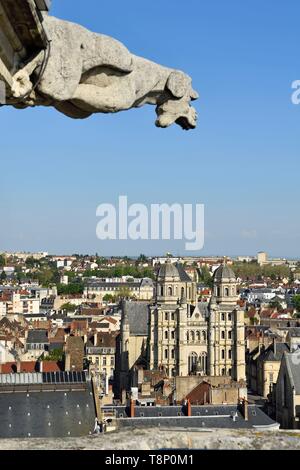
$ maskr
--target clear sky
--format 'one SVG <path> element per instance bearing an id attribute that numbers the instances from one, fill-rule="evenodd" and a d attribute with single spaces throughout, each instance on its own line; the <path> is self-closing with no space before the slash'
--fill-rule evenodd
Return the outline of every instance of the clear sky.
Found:
<path id="1" fill-rule="evenodd" d="M 199 125 L 196 131 L 183 132 L 177 125 L 165 130 L 155 128 L 155 109 L 150 107 L 113 115 L 96 115 L 84 121 L 71 120 L 51 109 L 43 108 L 22 111 L 6 108 L 0 109 L 1 123 L 0 250 L 44 250 L 53 253 L 91 253 L 125 255 L 158 254 L 170 251 L 186 255 L 182 241 L 100 242 L 96 237 L 96 207 L 103 202 L 116 203 L 119 195 L 127 195 L 130 203 L 204 203 L 206 228 L 205 247 L 199 254 L 253 254 L 264 249 L 274 256 L 298 257 L 300 243 L 299 186 L 300 107 L 291 103 L 291 83 L 300 78 L 300 5 L 299 0 L 244 0 L 191 0 L 184 2 L 177 0 L 152 1 L 53 0 L 52 14 L 78 23 L 121 40 L 134 53 L 189 73 L 201 97 L 196 104 L 199 115 Z"/>

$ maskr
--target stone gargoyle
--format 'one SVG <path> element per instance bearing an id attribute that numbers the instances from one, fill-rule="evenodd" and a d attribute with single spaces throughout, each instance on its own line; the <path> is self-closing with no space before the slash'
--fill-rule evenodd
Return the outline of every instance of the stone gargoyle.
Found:
<path id="1" fill-rule="evenodd" d="M 130 53 L 124 45 L 111 37 L 90 32 L 82 26 L 46 15 L 44 19 L 44 24 L 49 40 L 48 50 L 39 53 L 14 75 L 9 104 L 19 108 L 25 108 L 31 106 L 52 106 L 69 117 L 81 119 L 86 118 L 95 113 L 113 113 L 149 104 L 156 105 L 157 118 L 156 125 L 164 128 L 176 123 L 186 130 L 196 128 L 197 114 L 190 102 L 198 98 L 198 94 L 193 90 L 191 78 L 183 72 L 165 67 Z"/>

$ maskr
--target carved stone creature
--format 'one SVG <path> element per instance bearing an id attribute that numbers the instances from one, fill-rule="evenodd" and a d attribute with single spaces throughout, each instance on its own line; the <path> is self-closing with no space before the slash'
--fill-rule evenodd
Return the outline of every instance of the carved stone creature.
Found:
<path id="1" fill-rule="evenodd" d="M 13 79 L 11 104 L 19 108 L 38 105 L 53 106 L 59 111 L 72 118 L 86 118 L 95 113 L 113 113 L 149 104 L 156 105 L 157 118 L 156 125 L 160 127 L 167 127 L 176 122 L 185 130 L 196 128 L 197 113 L 190 103 L 198 98 L 198 94 L 193 90 L 191 78 L 183 72 L 162 66 L 130 53 L 124 45 L 111 37 L 91 32 L 81 26 L 46 15 L 43 22 L 50 40 L 48 51 L 42 51 L 22 69 L 16 73 Z"/>

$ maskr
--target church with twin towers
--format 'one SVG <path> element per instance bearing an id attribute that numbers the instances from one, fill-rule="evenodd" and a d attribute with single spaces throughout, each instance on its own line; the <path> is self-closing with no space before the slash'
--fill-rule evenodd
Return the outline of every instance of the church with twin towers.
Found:
<path id="1" fill-rule="evenodd" d="M 237 382 L 245 380 L 245 340 L 244 311 L 238 304 L 237 280 L 233 271 L 225 262 L 217 268 L 213 276 L 213 292 L 209 303 L 197 303 L 197 285 L 188 275 L 181 264 L 173 264 L 169 258 L 166 263 L 160 266 L 157 273 L 153 302 L 148 305 L 137 302 L 123 301 L 122 306 L 121 328 L 118 348 L 119 354 L 117 377 L 121 389 L 130 389 L 131 372 L 139 368 L 155 371 L 164 371 L 167 377 L 199 375 L 200 376 L 226 376 Z"/>

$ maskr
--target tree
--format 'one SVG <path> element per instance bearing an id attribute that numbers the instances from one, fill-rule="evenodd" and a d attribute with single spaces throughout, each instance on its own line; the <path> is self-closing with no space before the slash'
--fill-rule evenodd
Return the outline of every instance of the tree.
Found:
<path id="1" fill-rule="evenodd" d="M 111 294 L 105 294 L 103 298 L 103 301 L 106 302 L 115 302 L 115 296 L 114 296 Z"/>
<path id="2" fill-rule="evenodd" d="M 66 303 L 62 305 L 60 309 L 66 311 L 68 314 L 68 312 L 72 313 L 70 312 L 75 312 L 77 307 L 74 305 L 70 303 Z"/>
<path id="3" fill-rule="evenodd" d="M 297 312 L 300 313 L 300 295 L 295 295 L 292 299 L 292 304 L 295 309 L 296 307 Z"/>
<path id="4" fill-rule="evenodd" d="M 3 282 L 7 280 L 7 276 L 5 272 L 6 271 L 2 271 L 0 278 L 1 281 Z"/>
<path id="5" fill-rule="evenodd" d="M 269 304 L 269 306 L 270 308 L 274 308 L 275 310 L 275 307 L 278 311 L 282 310 L 282 306 L 279 300 L 271 300 Z"/>
<path id="6" fill-rule="evenodd" d="M 2 255 L 0 255 L 0 268 L 3 268 L 6 264 L 6 260 L 4 256 Z"/>

